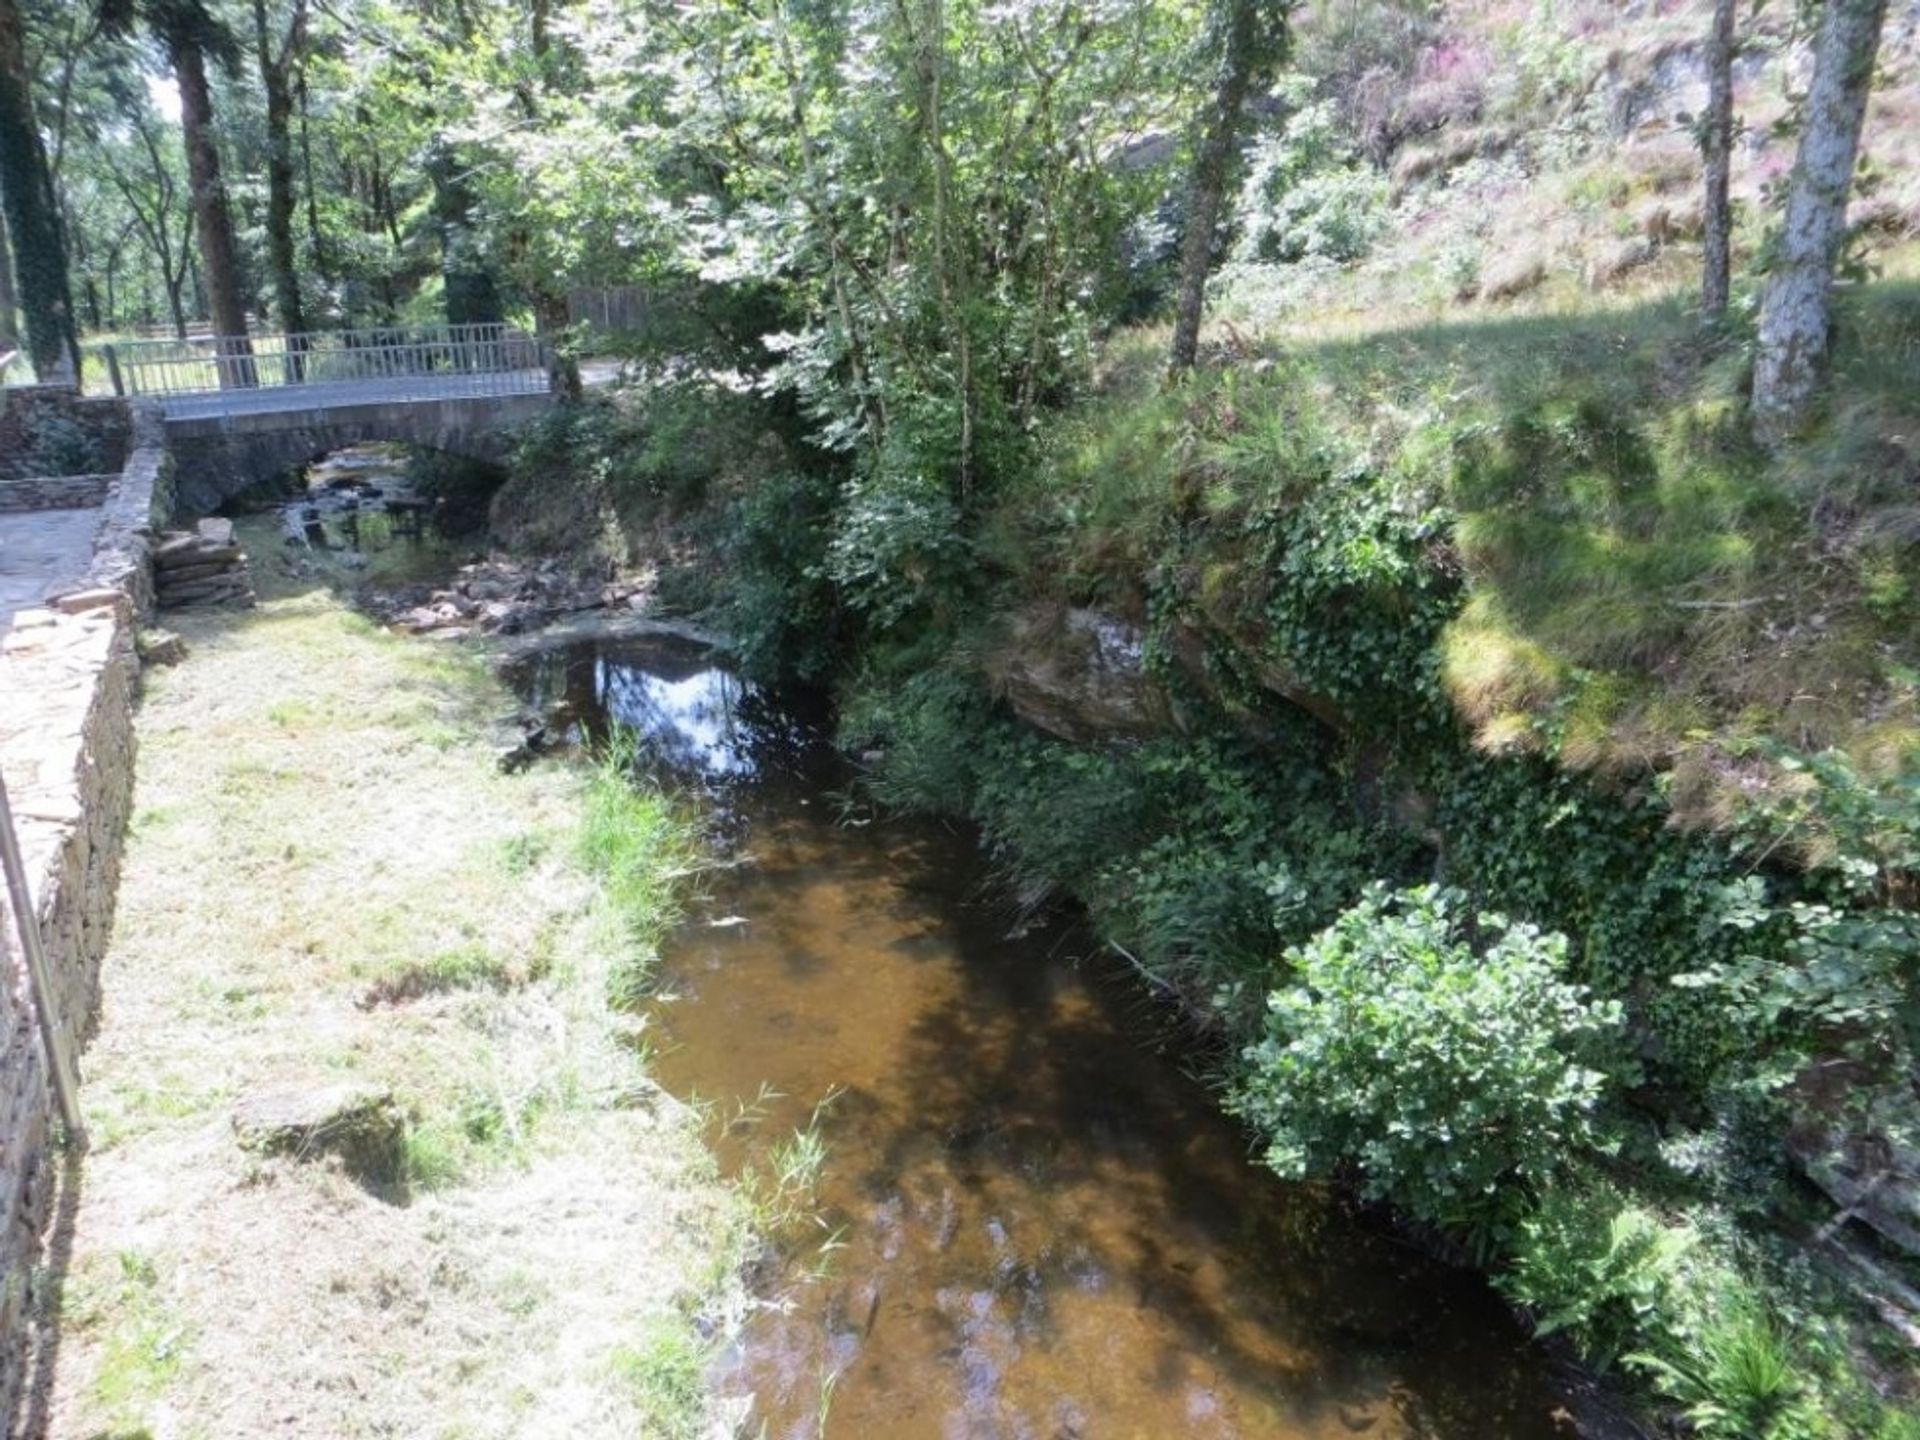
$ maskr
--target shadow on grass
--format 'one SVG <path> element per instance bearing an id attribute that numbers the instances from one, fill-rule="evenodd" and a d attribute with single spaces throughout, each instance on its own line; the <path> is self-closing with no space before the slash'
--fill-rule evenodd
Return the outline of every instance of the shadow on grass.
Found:
<path id="1" fill-rule="evenodd" d="M 85 1170 L 85 1151 L 70 1145 L 49 1155 L 49 1170 L 54 1192 L 41 1262 L 35 1269 L 30 1282 L 31 1337 L 25 1363 L 9 1414 L 0 1417 L 0 1434 L 19 1440 L 45 1440 L 49 1432 L 51 1400 L 60 1356 L 64 1294 L 73 1254 L 75 1231 Z"/>
<path id="2" fill-rule="evenodd" d="M 1269 573 L 1304 564 L 1332 588 L 1409 584 L 1359 551 L 1379 542 L 1354 520 L 1367 499 L 1416 514 L 1430 540 L 1400 559 L 1423 584 L 1456 589 L 1465 613 L 1448 629 L 1449 687 L 1467 722 L 1512 736 L 1570 713 L 1592 757 L 1668 755 L 1709 731 L 1733 743 L 1758 734 L 1806 749 L 1863 743 L 1863 715 L 1898 712 L 1899 673 L 1920 661 L 1920 330 L 1920 282 L 1844 286 L 1838 300 L 1831 389 L 1808 432 L 1773 452 L 1753 440 L 1747 415 L 1751 321 L 1710 334 L 1681 300 L 1575 313 L 1459 319 L 1336 336 L 1279 335 L 1171 389 L 1126 355 L 1108 392 L 1062 422 L 1054 466 L 1013 491 L 988 529 L 988 546 L 1030 588 L 1138 607 L 1141 573 L 1179 566 L 1199 577 L 1199 605 L 1255 638 L 1271 625 Z M 1300 557 L 1271 538 L 1304 511 L 1318 552 Z"/>

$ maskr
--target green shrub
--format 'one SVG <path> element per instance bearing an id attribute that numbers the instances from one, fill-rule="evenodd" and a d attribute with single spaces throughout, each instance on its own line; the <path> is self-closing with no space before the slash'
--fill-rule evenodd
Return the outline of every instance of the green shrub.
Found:
<path id="1" fill-rule="evenodd" d="M 1253 146 L 1239 202 L 1242 231 L 1236 254 L 1242 261 L 1289 263 L 1311 257 L 1343 263 L 1364 257 L 1388 228 L 1390 194 L 1386 178 L 1370 166 L 1354 161 L 1340 135 L 1337 112 L 1330 102 L 1297 103 L 1280 131 Z"/>
<path id="2" fill-rule="evenodd" d="M 838 735 L 843 747 L 855 752 L 877 751 L 876 762 L 865 777 L 869 794 L 889 809 L 957 817 L 968 816 L 977 785 L 985 739 L 997 726 L 985 693 L 967 678 L 945 668 L 920 672 L 893 688 L 869 679 L 842 703 Z"/>
<path id="3" fill-rule="evenodd" d="M 861 478 L 849 488 L 827 555 L 827 570 L 848 605 L 865 616 L 872 626 L 883 631 L 912 615 L 924 616 L 959 589 L 967 547 L 961 536 L 959 513 L 938 477 L 926 472 L 883 473 Z"/>
<path id="4" fill-rule="evenodd" d="M 1629 1350 L 1645 1344 L 1669 1312 L 1678 1263 L 1695 1239 L 1690 1231 L 1665 1225 L 1655 1214 L 1629 1201 L 1609 1183 L 1578 1174 L 1543 1189 L 1531 1211 L 1518 1222 L 1509 1266 L 1496 1280 L 1503 1293 L 1532 1313 L 1538 1335 L 1567 1334 L 1591 1365 L 1604 1369 Z"/>
<path id="5" fill-rule="evenodd" d="M 1460 913 L 1462 896 L 1432 885 L 1396 893 L 1377 885 L 1319 936 L 1286 954 L 1294 983 L 1269 995 L 1266 1037 L 1245 1051 L 1246 1071 L 1232 1094 L 1232 1106 L 1267 1137 L 1266 1163 L 1286 1177 L 1326 1176 L 1357 1163 L 1367 1192 L 1426 1222 L 1479 1229 L 1495 1219 L 1512 1181 L 1541 1183 L 1593 1136 L 1593 1113 L 1606 1079 L 1591 1059 L 1621 1020 L 1618 1004 L 1590 1000 L 1585 988 L 1565 982 L 1566 940 L 1494 915 L 1479 918 L 1477 947 Z"/>
<path id="6" fill-rule="evenodd" d="M 764 475 L 734 500 L 722 524 L 718 559 L 727 578 L 719 620 L 744 673 L 755 679 L 789 677 L 821 681 L 834 670 L 845 635 L 840 605 L 827 570 L 827 547 L 839 485 L 832 477 L 784 469 Z"/>

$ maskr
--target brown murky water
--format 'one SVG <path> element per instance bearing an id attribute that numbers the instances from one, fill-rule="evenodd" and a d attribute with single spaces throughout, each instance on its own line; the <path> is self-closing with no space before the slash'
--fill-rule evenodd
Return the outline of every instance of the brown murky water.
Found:
<path id="1" fill-rule="evenodd" d="M 800 1244 L 727 1362 L 726 1384 L 751 1395 L 771 1437 L 840 1437 L 1002 1440 L 1168 1436 L 1485 1440 L 1570 1434 L 1544 1363 L 1477 1278 L 1434 1265 L 1315 1188 L 1284 1185 L 1249 1161 L 1247 1139 L 1177 1065 L 1178 1031 L 1070 925 L 1010 935 L 967 835 L 917 823 L 842 824 L 831 792 L 846 780 L 804 725 L 777 714 L 697 652 L 632 645 L 557 654 L 523 672 L 528 688 L 610 715 L 647 735 L 663 763 L 708 789 L 720 827 L 747 863 L 723 873 L 668 955 L 657 1019 L 661 1080 L 730 1114 L 771 1087 L 756 1122 L 730 1127 L 722 1161 L 736 1165 L 806 1121 L 822 1096 L 839 1094 L 819 1126 L 828 1149 L 815 1204 L 840 1241 L 825 1278 L 807 1279 L 818 1244 Z"/>

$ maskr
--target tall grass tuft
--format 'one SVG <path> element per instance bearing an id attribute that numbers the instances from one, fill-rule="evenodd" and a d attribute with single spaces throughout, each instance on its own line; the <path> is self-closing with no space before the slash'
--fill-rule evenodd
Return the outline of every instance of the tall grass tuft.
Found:
<path id="1" fill-rule="evenodd" d="M 609 1001 L 617 1007 L 631 1006 L 646 996 L 662 940 L 681 917 L 677 882 L 691 870 L 695 845 L 690 825 L 668 797 L 634 784 L 636 742 L 630 732 L 615 732 L 602 751 L 589 778 L 578 839 L 580 860 L 599 880 L 623 942 L 623 951 L 609 970 Z"/>

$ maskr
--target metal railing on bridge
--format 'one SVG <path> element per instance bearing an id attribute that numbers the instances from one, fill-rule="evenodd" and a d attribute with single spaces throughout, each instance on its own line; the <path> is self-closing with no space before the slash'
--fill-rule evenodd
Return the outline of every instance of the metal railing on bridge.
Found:
<path id="1" fill-rule="evenodd" d="M 101 348 L 117 394 L 146 397 L 192 396 L 282 387 L 389 384 L 402 399 L 408 387 L 457 381 L 462 395 L 515 394 L 546 387 L 550 356 L 544 341 L 505 323 L 385 328 L 121 342 Z"/>

